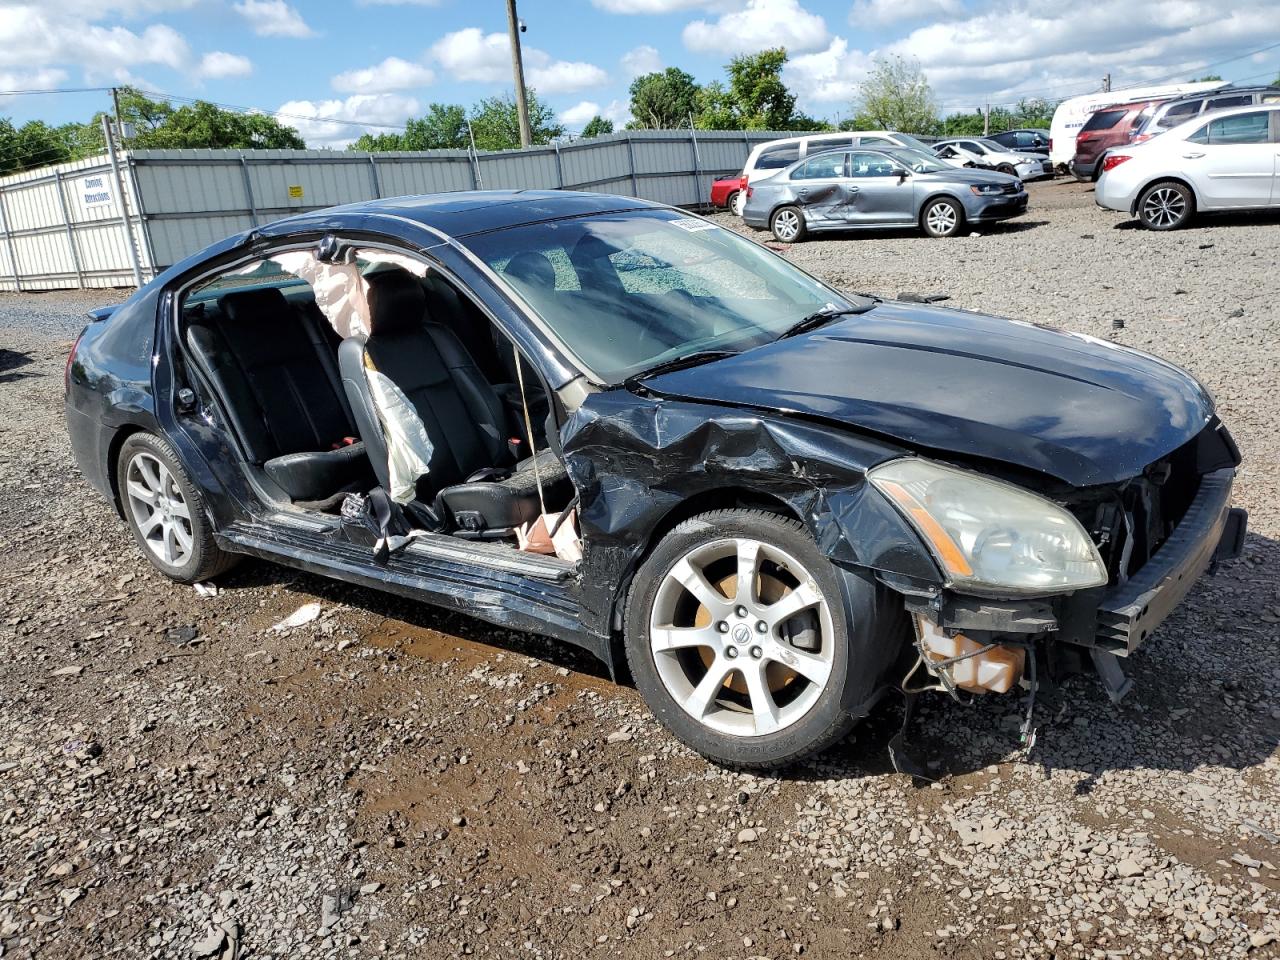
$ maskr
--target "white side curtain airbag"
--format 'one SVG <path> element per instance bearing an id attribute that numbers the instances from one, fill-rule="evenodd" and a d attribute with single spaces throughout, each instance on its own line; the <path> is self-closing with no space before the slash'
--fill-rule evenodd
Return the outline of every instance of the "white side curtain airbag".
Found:
<path id="1" fill-rule="evenodd" d="M 372 397 L 382 428 L 388 456 L 389 494 L 395 502 L 406 503 L 415 499 L 417 480 L 428 473 L 433 447 L 427 435 L 425 427 L 409 399 L 388 377 L 376 370 L 366 366 L 365 371 Z"/>

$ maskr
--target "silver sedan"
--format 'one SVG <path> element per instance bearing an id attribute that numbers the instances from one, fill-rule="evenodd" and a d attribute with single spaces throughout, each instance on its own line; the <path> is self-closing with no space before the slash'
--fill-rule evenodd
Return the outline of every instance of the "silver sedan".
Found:
<path id="1" fill-rule="evenodd" d="M 750 226 L 770 229 L 780 242 L 796 242 L 812 231 L 864 229 L 916 226 L 934 238 L 953 236 L 965 226 L 988 223 L 1021 215 L 1027 209 L 1028 195 L 1019 178 L 995 172 L 953 168 L 922 151 L 903 149 L 865 150 L 829 150 L 793 164 L 769 179 L 750 184 L 742 219 Z"/>

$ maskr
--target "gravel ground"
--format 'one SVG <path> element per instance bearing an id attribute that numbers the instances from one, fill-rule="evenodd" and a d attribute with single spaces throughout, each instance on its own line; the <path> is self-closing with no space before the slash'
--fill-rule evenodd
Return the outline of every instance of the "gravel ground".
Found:
<path id="1" fill-rule="evenodd" d="M 639 957 L 1108 958 L 1112 957 L 1280 957 L 1280 658 L 1280 576 L 1276 369 L 1280 263 L 1275 218 L 1222 220 L 1170 235 L 1147 234 L 1094 207 L 1087 187 L 1060 182 L 1033 185 L 1029 215 L 980 237 L 851 236 L 799 244 L 784 253 L 839 286 L 885 294 L 949 294 L 949 305 L 1036 320 L 1146 348 L 1190 368 L 1210 386 L 1246 457 L 1236 499 L 1252 512 L 1247 554 L 1201 585 L 1128 665 L 1138 688 L 1120 708 L 1084 677 L 1042 699 L 1039 744 L 1029 757 L 1017 749 L 1018 698 L 988 698 L 969 708 L 934 699 L 918 723 L 938 782 L 920 787 L 889 769 L 885 747 L 901 715 L 889 704 L 838 749 L 777 779 L 711 768 L 660 731 L 633 690 L 610 685 L 598 665 L 568 647 L 258 562 L 241 565 L 209 597 L 164 581 L 142 560 L 109 506 L 90 493 L 72 466 L 61 419 L 62 363 L 83 311 L 112 295 L 0 295 L 0 414 L 7 450 L 0 463 L 0 879 L 0 957 Z M 272 627 L 304 604 L 319 604 L 316 618 L 289 630 Z"/>

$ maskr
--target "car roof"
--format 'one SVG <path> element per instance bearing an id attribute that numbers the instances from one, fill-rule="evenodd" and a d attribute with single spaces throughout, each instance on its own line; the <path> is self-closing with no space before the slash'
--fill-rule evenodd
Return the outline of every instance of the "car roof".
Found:
<path id="1" fill-rule="evenodd" d="M 550 190 L 474 190 L 371 200 L 324 209 L 285 220 L 274 226 L 288 228 L 309 226 L 317 219 L 329 221 L 348 217 L 387 216 L 413 221 L 450 237 L 461 237 L 561 218 L 625 210 L 662 208 L 666 205 L 632 197 L 587 192 Z"/>
<path id="2" fill-rule="evenodd" d="M 1230 85 L 1196 93 L 1183 94 L 1161 101 L 1161 107 L 1166 107 L 1179 102 L 1190 100 L 1200 100 L 1218 97 L 1250 93 L 1273 92 L 1280 93 L 1280 86 L 1272 84 L 1264 84 L 1260 85 L 1244 85 L 1238 86 Z"/>
<path id="3" fill-rule="evenodd" d="M 1198 114 L 1170 128 L 1165 132 L 1173 133 L 1179 130 L 1215 121 L 1227 117 L 1263 111 L 1275 112 L 1280 111 L 1280 102 L 1245 105 L 1218 109 Z M 1156 143 L 1159 137 L 1147 142 Z"/>

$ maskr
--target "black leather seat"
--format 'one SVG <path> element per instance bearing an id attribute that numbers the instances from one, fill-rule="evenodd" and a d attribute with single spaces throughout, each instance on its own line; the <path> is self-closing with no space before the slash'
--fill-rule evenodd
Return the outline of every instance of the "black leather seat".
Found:
<path id="1" fill-rule="evenodd" d="M 434 506 L 447 526 L 467 533 L 499 535 L 538 517 L 539 505 L 532 458 L 517 463 L 508 440 L 509 432 L 502 402 L 451 330 L 427 315 L 423 285 L 406 271 L 394 270 L 369 275 L 370 336 L 346 338 L 339 348 L 339 368 L 356 422 L 368 446 L 374 468 L 384 488 L 391 489 L 387 455 L 379 412 L 368 384 L 366 368 L 371 367 L 394 383 L 413 406 L 432 446 L 427 473 L 417 481 L 417 501 Z M 538 470 L 552 508 L 555 498 L 567 501 L 568 478 L 561 462 L 546 450 L 538 457 Z"/>
<path id="2" fill-rule="evenodd" d="M 373 484 L 363 443 L 344 443 L 357 435 L 339 381 L 334 354 L 321 329 L 273 287 L 224 294 L 218 301 L 218 316 L 191 315 L 186 336 L 189 346 L 220 387 L 228 403 L 227 413 L 251 464 L 258 466 L 292 501 L 321 502 L 344 490 Z"/>

